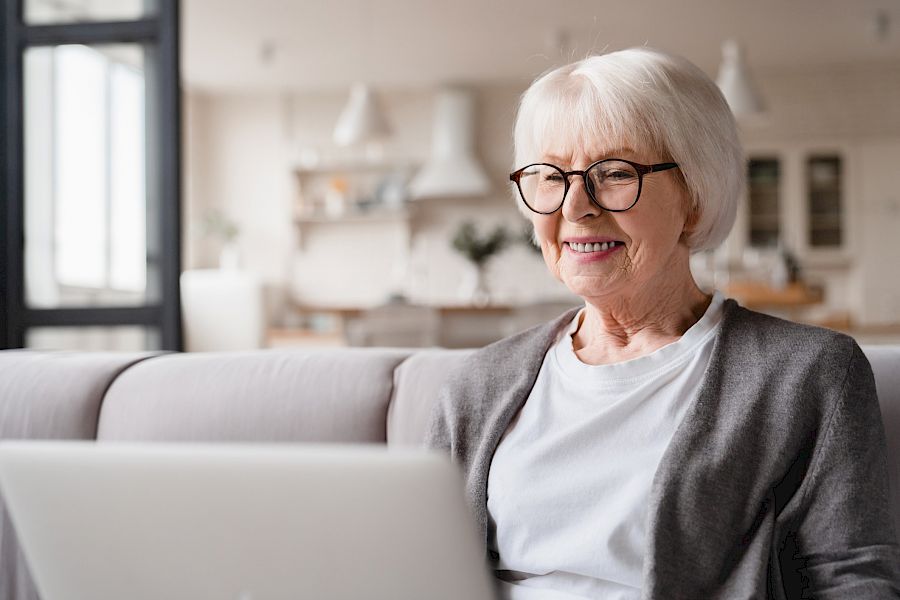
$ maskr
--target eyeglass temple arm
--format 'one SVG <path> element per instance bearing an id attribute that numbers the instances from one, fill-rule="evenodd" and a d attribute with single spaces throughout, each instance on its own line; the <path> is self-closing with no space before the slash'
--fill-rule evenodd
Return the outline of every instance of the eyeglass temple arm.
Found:
<path id="1" fill-rule="evenodd" d="M 647 172 L 655 172 L 662 171 L 678 167 L 678 164 L 673 162 L 668 162 L 666 163 L 661 163 L 650 165 L 649 164 Z"/>

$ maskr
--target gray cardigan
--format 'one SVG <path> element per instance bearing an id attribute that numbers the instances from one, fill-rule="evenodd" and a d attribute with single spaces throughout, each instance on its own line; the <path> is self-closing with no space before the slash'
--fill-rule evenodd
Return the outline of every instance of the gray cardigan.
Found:
<path id="1" fill-rule="evenodd" d="M 709 365 L 696 399 L 679 426 L 655 474 L 650 495 L 642 599 L 867 599 L 900 598 L 900 553 L 889 510 L 885 439 L 871 368 L 853 338 L 823 329 L 800 325 L 750 311 L 728 299 Z M 464 472 L 467 500 L 487 545 L 487 475 L 501 436 L 530 393 L 548 348 L 574 316 L 573 310 L 552 321 L 473 352 L 442 392 L 431 419 L 426 445 L 447 450 Z"/>

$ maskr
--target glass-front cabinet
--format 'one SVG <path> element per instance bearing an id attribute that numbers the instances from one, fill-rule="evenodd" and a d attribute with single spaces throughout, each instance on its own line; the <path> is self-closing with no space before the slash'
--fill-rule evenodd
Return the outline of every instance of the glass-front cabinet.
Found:
<path id="1" fill-rule="evenodd" d="M 848 150 L 843 148 L 813 146 L 769 147 L 748 147 L 746 198 L 733 233 L 732 250 L 738 260 L 748 250 L 785 249 L 806 263 L 839 265 L 848 261 L 850 249 L 848 191 L 851 187 L 849 179 Z"/>
<path id="2" fill-rule="evenodd" d="M 747 179 L 748 189 L 748 200 L 747 204 L 748 216 L 748 236 L 749 244 L 753 247 L 773 247 L 778 245 L 781 224 L 779 195 L 781 179 L 780 172 L 780 162 L 778 158 L 765 157 L 749 158 Z"/>
<path id="3" fill-rule="evenodd" d="M 842 188 L 843 190 L 842 161 L 840 155 L 822 155 L 808 157 L 806 161 L 806 175 L 808 211 L 808 220 L 807 224 L 808 242 L 810 248 L 841 248 L 844 233 Z"/>

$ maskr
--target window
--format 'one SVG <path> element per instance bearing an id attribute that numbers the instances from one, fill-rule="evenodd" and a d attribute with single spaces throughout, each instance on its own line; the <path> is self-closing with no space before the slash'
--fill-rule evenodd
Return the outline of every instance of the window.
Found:
<path id="1" fill-rule="evenodd" d="M 14 348 L 56 340 L 65 345 L 160 348 L 180 351 L 182 344 L 180 297 L 180 128 L 178 0 L 100 3 L 84 0 L 18 0 L 0 4 L 0 88 L 0 118 L 4 132 L 0 139 L 0 221 L 6 228 L 0 238 L 0 348 Z M 125 331 L 128 335 L 96 333 Z"/>
<path id="2" fill-rule="evenodd" d="M 146 281 L 146 205 L 143 53 L 138 45 L 102 46 L 65 45 L 30 49 L 25 56 L 26 89 L 25 96 L 27 162 L 25 199 L 26 239 L 26 304 L 37 307 L 93 305 L 139 305 L 145 303 Z"/>

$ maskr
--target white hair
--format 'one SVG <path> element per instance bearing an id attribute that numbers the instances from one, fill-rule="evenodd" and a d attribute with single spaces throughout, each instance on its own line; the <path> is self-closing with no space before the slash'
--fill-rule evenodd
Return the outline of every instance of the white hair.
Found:
<path id="1" fill-rule="evenodd" d="M 685 241 L 694 252 L 715 248 L 727 237 L 734 223 L 738 203 L 745 185 L 745 160 L 733 115 L 715 83 L 701 70 L 686 59 L 648 48 L 634 48 L 586 58 L 551 71 L 537 78 L 522 96 L 514 129 L 515 169 L 539 161 L 547 153 L 566 154 L 566 149 L 596 147 L 598 139 L 608 148 L 629 147 L 639 152 L 653 152 L 663 160 L 677 162 L 683 183 L 690 197 L 695 222 Z M 533 213 L 518 199 L 519 209 L 528 217 Z"/>

